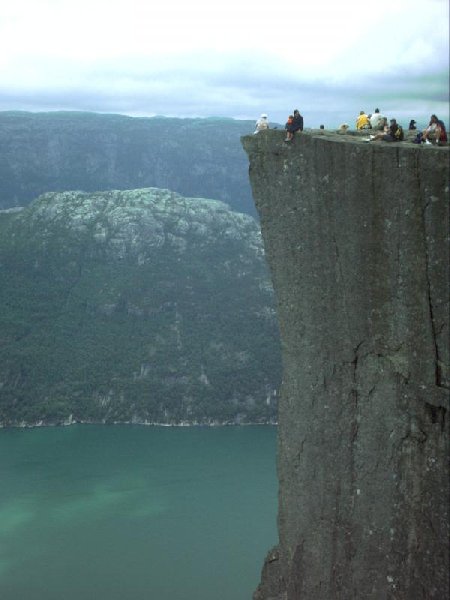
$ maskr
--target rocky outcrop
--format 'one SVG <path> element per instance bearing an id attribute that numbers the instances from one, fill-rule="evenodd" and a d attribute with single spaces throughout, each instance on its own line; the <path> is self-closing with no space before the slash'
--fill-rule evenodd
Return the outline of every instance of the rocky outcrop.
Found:
<path id="1" fill-rule="evenodd" d="M 276 391 L 280 378 L 280 357 L 273 291 L 265 261 L 259 226 L 251 216 L 233 211 L 221 201 L 184 197 L 168 190 L 150 188 L 124 191 L 46 193 L 22 211 L 0 211 L 0 424 L 11 425 L 62 423 L 78 421 L 183 424 L 273 422 L 276 418 Z"/>
<path id="2" fill-rule="evenodd" d="M 279 412 L 279 547 L 268 555 L 255 599 L 324 600 L 442 599 L 448 597 L 448 391 L 449 387 L 448 320 L 448 252 L 449 148 L 419 147 L 410 143 L 364 143 L 361 138 L 327 133 L 297 135 L 292 144 L 283 143 L 283 132 L 271 131 L 241 139 L 250 161 L 250 177 L 277 299 L 282 342 L 283 374 Z"/>
<path id="3" fill-rule="evenodd" d="M 254 122 L 229 119 L 183 119 L 159 117 L 143 118 L 81 112 L 52 112 L 48 113 L 0 112 L 0 208 L 27 205 L 41 193 L 80 190 L 87 192 L 118 189 L 123 190 L 152 187 L 170 189 L 186 197 L 212 198 L 224 201 L 237 210 L 255 215 L 255 211 L 247 175 L 246 157 L 239 141 L 240 136 L 253 130 Z"/>

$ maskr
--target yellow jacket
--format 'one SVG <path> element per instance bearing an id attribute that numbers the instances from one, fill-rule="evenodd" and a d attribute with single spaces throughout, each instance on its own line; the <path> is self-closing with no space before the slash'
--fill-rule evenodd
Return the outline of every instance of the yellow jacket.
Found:
<path id="1" fill-rule="evenodd" d="M 368 115 L 364 113 L 365 114 L 360 114 L 356 121 L 356 127 L 357 129 L 370 128 L 370 121 Z"/>

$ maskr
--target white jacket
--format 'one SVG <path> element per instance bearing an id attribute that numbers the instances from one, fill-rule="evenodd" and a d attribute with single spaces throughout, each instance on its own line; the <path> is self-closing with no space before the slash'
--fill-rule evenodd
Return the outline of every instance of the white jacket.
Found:
<path id="1" fill-rule="evenodd" d="M 256 122 L 256 128 L 254 134 L 258 133 L 258 132 L 269 128 L 269 124 L 267 115 L 263 114 Z"/>

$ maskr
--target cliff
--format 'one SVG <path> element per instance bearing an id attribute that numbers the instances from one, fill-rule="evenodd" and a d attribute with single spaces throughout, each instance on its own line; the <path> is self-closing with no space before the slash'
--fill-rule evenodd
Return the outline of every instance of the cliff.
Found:
<path id="1" fill-rule="evenodd" d="M 223 201 L 241 212 L 256 214 L 247 175 L 246 157 L 239 140 L 240 136 L 253 131 L 254 122 L 225 119 L 132 118 L 120 115 L 108 115 L 80 112 L 29 113 L 25 112 L 0 112 L 0 209 L 27 205 L 41 193 L 80 190 L 88 192 L 103 190 L 123 190 L 151 187 L 170 189 L 186 197 L 212 198 Z"/>
<path id="2" fill-rule="evenodd" d="M 250 162 L 250 178 L 277 300 L 282 342 L 283 373 L 279 411 L 279 546 L 268 553 L 256 599 L 321 600 L 441 599 L 448 597 L 448 391 L 449 387 L 448 318 L 448 250 L 449 148 L 419 147 L 411 143 L 363 143 L 362 138 L 321 132 L 297 135 L 292 144 L 284 144 L 281 130 L 241 138 Z"/>
<path id="3" fill-rule="evenodd" d="M 280 380 L 280 350 L 273 292 L 265 260 L 259 226 L 251 216 L 232 211 L 226 204 L 214 200 L 185 198 L 168 190 L 151 188 L 127 191 L 46 193 L 23 210 L 0 213 L 0 425 L 52 424 L 79 421 L 112 422 L 207 423 L 273 422 L 276 418 L 276 390 Z"/>

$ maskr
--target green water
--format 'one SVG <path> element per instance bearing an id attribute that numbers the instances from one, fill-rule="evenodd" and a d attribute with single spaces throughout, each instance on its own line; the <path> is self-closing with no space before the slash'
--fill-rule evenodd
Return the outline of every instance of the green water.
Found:
<path id="1" fill-rule="evenodd" d="M 128 426 L 79 426 L 63 428 L 0 430 L 0 599 L 9 600 L 249 600 L 258 582 L 264 554 L 276 541 L 277 484 L 275 471 L 276 431 L 274 427 L 170 428 Z"/>

